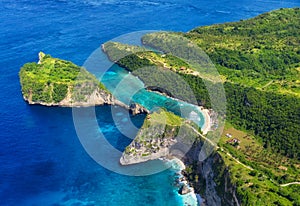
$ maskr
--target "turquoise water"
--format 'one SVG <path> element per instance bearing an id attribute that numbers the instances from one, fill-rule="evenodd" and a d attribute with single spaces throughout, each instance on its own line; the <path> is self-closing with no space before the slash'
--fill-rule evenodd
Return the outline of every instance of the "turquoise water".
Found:
<path id="1" fill-rule="evenodd" d="M 197 112 L 198 116 L 193 119 L 200 127 L 204 126 L 205 121 L 204 117 L 202 113 L 198 111 L 197 106 L 186 103 L 163 95 L 158 93 L 149 91 L 145 89 L 143 83 L 139 79 L 118 66 L 114 65 L 109 71 L 105 73 L 101 80 L 105 85 L 117 98 L 123 102 L 128 104 L 132 101 L 138 103 L 146 108 L 151 111 L 157 108 L 165 108 L 170 111 L 185 118 L 190 118 L 192 111 Z M 118 86 L 122 80 L 123 81 L 121 85 L 115 89 L 117 84 Z"/>
<path id="2" fill-rule="evenodd" d="M 128 105 L 132 102 L 138 103 L 146 108 L 150 111 L 152 111 L 158 108 L 164 108 L 178 115 L 188 119 L 192 120 L 201 127 L 204 127 L 205 120 L 203 115 L 197 106 L 172 98 L 166 96 L 158 93 L 146 90 L 144 85 L 142 81 L 137 77 L 133 75 L 129 72 L 115 64 L 109 61 L 106 55 L 102 52 L 101 48 L 97 48 L 89 57 L 84 64 L 84 67 L 90 71 L 96 74 L 99 79 L 113 94 L 117 99 Z M 140 39 L 142 34 L 150 32 L 148 31 L 134 33 L 126 35 L 113 39 L 115 41 L 124 43 L 129 44 L 140 45 Z M 174 81 L 181 81 L 186 84 L 184 81 L 177 76 L 174 76 Z M 192 91 L 187 89 L 186 88 L 186 92 L 189 92 L 190 95 Z M 196 102 L 195 98 L 194 100 L 195 104 Z"/>
<path id="3" fill-rule="evenodd" d="M 236 21 L 254 16 L 264 12 L 282 7 L 295 7 L 300 5 L 300 0 L 289 1 L 281 0 L 268 1 L 254 0 L 239 1 L 217 0 L 190 0 L 186 1 L 172 0 L 129 1 L 113 0 L 1 0 L 0 5 L 0 67 L 1 71 L 0 80 L 0 118 L 0 205 L 9 206 L 21 205 L 70 206 L 94 205 L 101 206 L 169 205 L 171 206 L 182 205 L 182 200 L 177 194 L 177 190 L 174 186 L 174 171 L 169 170 L 149 176 L 137 177 L 121 175 L 108 170 L 98 164 L 87 154 L 79 140 L 75 130 L 71 108 L 50 108 L 39 106 L 30 106 L 23 101 L 20 89 L 18 74 L 20 68 L 24 63 L 38 61 L 37 53 L 41 50 L 55 57 L 70 60 L 82 66 L 92 52 L 105 42 L 124 33 L 148 29 L 161 30 L 187 31 L 197 26 L 230 21 Z M 97 121 L 107 140 L 121 152 L 132 140 L 121 132 L 119 128 L 131 132 L 132 137 L 137 133 L 129 125 L 129 120 L 126 111 L 119 111 L 117 119 L 112 119 L 110 107 L 105 106 L 96 108 Z M 130 117 L 138 129 L 143 122 L 145 116 L 139 115 L 134 117 Z M 164 97 L 151 94 L 150 102 L 158 98 L 160 102 L 170 101 Z M 97 70 L 106 62 L 102 62 L 97 68 L 90 68 L 92 72 L 100 78 L 102 73 Z M 97 134 L 97 130 L 86 125 L 90 135 Z M 87 124 L 92 119 L 87 111 L 83 118 Z M 117 76 L 124 72 L 115 68 L 111 68 L 111 72 L 117 72 Z M 106 78 L 112 80 L 116 74 L 112 73 Z M 144 101 L 147 97 L 137 97 L 137 101 Z M 147 107 L 151 108 L 157 103 L 150 103 Z M 144 90 L 140 94 L 147 94 Z M 178 106 L 174 105 L 175 111 Z"/>

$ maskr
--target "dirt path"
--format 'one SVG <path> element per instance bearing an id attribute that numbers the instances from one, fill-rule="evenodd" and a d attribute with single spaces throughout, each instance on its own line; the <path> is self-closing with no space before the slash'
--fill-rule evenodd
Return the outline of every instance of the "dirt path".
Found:
<path id="1" fill-rule="evenodd" d="M 217 150 L 219 148 L 216 144 L 206 137 L 200 133 L 193 127 L 189 125 L 188 125 L 191 129 L 205 140 L 209 142 L 212 145 L 216 147 Z M 228 152 L 226 152 L 226 154 L 239 164 L 246 168 L 250 170 L 253 170 L 253 168 L 251 168 L 251 167 L 244 164 L 234 157 Z"/>
<path id="2" fill-rule="evenodd" d="M 193 127 L 190 125 L 187 126 L 190 127 L 194 132 L 200 136 L 205 140 L 209 142 L 210 144 L 218 149 L 219 148 L 216 144 L 206 137 L 199 132 Z"/>
<path id="3" fill-rule="evenodd" d="M 291 185 L 300 185 L 300 182 L 290 182 L 292 183 L 282 184 L 279 186 L 284 187 Z"/>
<path id="4" fill-rule="evenodd" d="M 267 84 L 262 87 L 262 88 L 266 88 L 267 87 L 274 82 L 273 81 L 272 79 L 271 81 L 267 83 Z"/>
<path id="5" fill-rule="evenodd" d="M 228 152 L 226 152 L 227 155 L 237 162 L 237 163 L 250 170 L 253 170 L 253 168 L 251 168 L 251 167 L 244 164 L 234 157 Z"/>

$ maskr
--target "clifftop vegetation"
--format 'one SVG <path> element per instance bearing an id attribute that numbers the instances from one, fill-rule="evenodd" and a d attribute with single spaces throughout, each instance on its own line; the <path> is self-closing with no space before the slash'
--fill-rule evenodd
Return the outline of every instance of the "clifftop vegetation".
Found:
<path id="1" fill-rule="evenodd" d="M 55 58 L 40 52 L 39 57 L 39 63 L 26 63 L 21 69 L 19 73 L 23 96 L 29 103 L 36 103 L 48 105 L 57 105 L 66 98 L 67 101 L 64 106 L 77 102 L 86 102 L 91 94 L 95 91 L 102 91 L 108 94 L 109 93 L 103 85 L 91 74 L 83 68 L 76 65 L 71 62 Z"/>
<path id="2" fill-rule="evenodd" d="M 126 165 L 139 163 L 151 160 L 169 156 L 172 152 L 172 146 L 177 144 L 184 148 L 182 145 L 188 146 L 192 146 L 195 140 L 200 140 L 201 137 L 198 135 L 198 131 L 201 129 L 194 123 L 188 120 L 182 118 L 164 109 L 160 109 L 150 114 L 148 114 L 144 122 L 137 135 L 131 144 L 127 146 L 120 160 L 121 164 Z"/>

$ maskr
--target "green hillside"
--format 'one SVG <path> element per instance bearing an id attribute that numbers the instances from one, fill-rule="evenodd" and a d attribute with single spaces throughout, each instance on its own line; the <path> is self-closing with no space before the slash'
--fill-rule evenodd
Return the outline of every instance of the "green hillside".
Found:
<path id="1" fill-rule="evenodd" d="M 282 9 L 263 14 L 251 19 L 238 22 L 213 25 L 196 28 L 185 34 L 179 34 L 188 38 L 206 52 L 216 66 L 219 72 L 227 81 L 257 88 L 266 91 L 273 91 L 285 94 L 291 94 L 300 97 L 300 8 L 293 9 Z M 169 46 L 169 36 L 162 33 L 153 33 L 143 37 L 143 43 L 164 51 L 168 52 Z"/>

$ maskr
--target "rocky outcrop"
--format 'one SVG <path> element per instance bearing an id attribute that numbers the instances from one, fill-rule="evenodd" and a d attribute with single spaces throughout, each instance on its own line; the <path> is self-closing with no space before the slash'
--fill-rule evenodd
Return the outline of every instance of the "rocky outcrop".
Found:
<path id="1" fill-rule="evenodd" d="M 142 129 L 139 132 L 137 136 L 133 142 L 128 146 L 122 155 L 120 159 L 120 165 L 130 165 L 157 159 L 161 158 L 166 157 L 170 154 L 170 147 L 176 143 L 175 136 L 176 138 L 175 129 L 169 129 L 169 134 L 171 138 L 165 138 L 161 136 L 164 134 L 164 129 L 165 129 L 163 125 L 157 125 L 153 126 L 149 125 L 149 127 L 143 125 Z M 155 136 L 157 138 L 151 138 Z"/>
<path id="2" fill-rule="evenodd" d="M 187 126 L 190 122 L 179 117 L 174 114 L 161 109 L 161 110 L 155 112 L 147 115 L 143 125 L 139 131 L 136 137 L 131 144 L 127 146 L 120 159 L 120 164 L 125 165 L 135 164 L 148 161 L 166 157 L 173 155 L 174 151 L 184 148 L 182 140 L 187 141 L 191 137 L 194 132 L 190 127 L 192 126 Z"/>
<path id="3" fill-rule="evenodd" d="M 37 101 L 32 101 L 32 99 L 30 95 L 27 99 L 24 95 L 25 102 L 26 101 L 30 104 L 37 104 L 47 106 L 51 106 L 72 107 L 86 107 L 90 106 L 109 105 L 116 105 L 129 109 L 129 107 L 120 101 L 115 98 L 112 94 L 106 91 L 100 89 L 96 89 L 92 94 L 86 97 L 85 101 L 74 101 L 72 97 L 72 95 L 70 91 L 72 89 L 68 88 L 68 91 L 66 97 L 61 101 L 57 103 L 53 102 L 50 103 Z M 142 107 L 139 109 L 142 110 Z"/>
<path id="4" fill-rule="evenodd" d="M 129 107 L 129 110 L 131 114 L 135 115 L 143 113 L 144 114 L 148 114 L 150 113 L 149 110 L 148 110 L 144 107 L 139 104 L 135 103 L 131 103 Z"/>
<path id="5" fill-rule="evenodd" d="M 37 104 L 47 106 L 78 107 L 83 107 L 103 105 L 117 105 L 128 109 L 133 115 L 143 113 L 148 113 L 150 112 L 140 105 L 132 103 L 130 106 L 126 105 L 114 97 L 107 89 L 93 74 L 89 73 L 86 69 L 68 61 L 52 57 L 48 54 L 44 54 L 43 52 L 38 52 L 39 59 L 38 63 L 25 63 L 20 70 L 19 74 L 23 97 L 29 104 Z"/>
<path id="6" fill-rule="evenodd" d="M 152 91 L 155 91 L 170 97 L 175 98 L 172 94 L 171 92 L 170 92 L 166 89 L 160 87 L 154 86 L 149 86 L 145 89 Z"/>
<path id="7" fill-rule="evenodd" d="M 120 162 L 123 165 L 135 164 L 160 158 L 167 158 L 170 156 L 176 157 L 183 160 L 186 166 L 186 170 L 183 170 L 184 179 L 187 180 L 187 184 L 182 184 L 179 190 L 179 194 L 186 194 L 191 192 L 191 189 L 205 199 L 205 205 L 210 206 L 220 206 L 222 205 L 239 206 L 239 201 L 236 195 L 236 189 L 233 183 L 231 185 L 230 175 L 226 166 L 221 156 L 217 151 L 203 159 L 202 149 L 204 143 L 204 139 L 198 139 L 188 148 L 186 152 L 177 152 L 183 149 L 185 142 L 181 140 L 186 140 L 195 134 L 195 128 L 192 127 L 190 122 L 181 119 L 177 125 L 172 125 L 164 124 L 155 122 L 159 119 L 163 119 L 165 115 L 153 113 L 147 116 L 143 126 L 142 127 L 134 140 L 126 149 L 121 157 Z M 178 127 L 181 131 L 186 125 L 186 129 L 182 132 L 178 132 Z M 203 161 L 199 161 L 199 153 L 202 157 Z"/>
<path id="8" fill-rule="evenodd" d="M 180 195 L 184 195 L 189 193 L 193 191 L 185 184 L 183 184 L 180 188 L 178 192 Z"/>
<path id="9" fill-rule="evenodd" d="M 219 206 L 223 205 L 238 206 L 240 205 L 239 201 L 236 195 L 236 189 L 235 185 L 231 183 L 230 173 L 221 156 L 217 151 L 212 154 L 203 161 L 198 161 L 198 156 L 202 146 L 202 144 L 198 144 L 193 147 L 187 154 L 185 157 L 185 164 L 191 166 L 192 170 L 192 174 L 188 174 L 185 172 L 184 174 L 187 178 L 194 189 L 196 193 L 200 193 L 202 197 L 206 200 L 204 205 L 213 206 Z M 192 177 L 196 175 L 200 177 L 196 182 Z"/>

